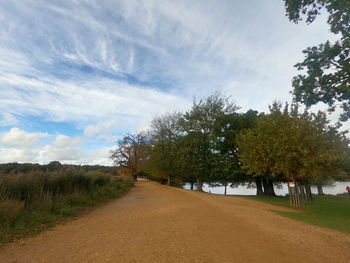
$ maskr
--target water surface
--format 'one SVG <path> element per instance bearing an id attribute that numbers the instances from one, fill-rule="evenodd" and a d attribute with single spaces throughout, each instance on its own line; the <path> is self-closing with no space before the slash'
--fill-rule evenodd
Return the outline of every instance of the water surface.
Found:
<path id="1" fill-rule="evenodd" d="M 346 193 L 346 186 L 350 186 L 350 182 L 340 182 L 336 181 L 331 184 L 323 186 L 323 190 L 324 194 L 335 195 L 339 194 Z M 234 187 L 227 186 L 227 195 L 256 195 L 256 191 L 255 184 L 251 184 L 253 185 L 250 187 L 246 185 L 241 185 Z M 215 194 L 224 194 L 224 186 L 212 187 L 205 183 L 203 186 L 203 191 L 208 192 Z M 288 188 L 286 183 L 282 183 L 274 185 L 274 188 L 276 195 L 283 196 L 288 194 Z M 313 194 L 317 194 L 317 190 L 316 186 L 311 186 L 311 190 Z M 186 189 L 190 189 L 190 184 L 187 184 L 182 188 Z"/>

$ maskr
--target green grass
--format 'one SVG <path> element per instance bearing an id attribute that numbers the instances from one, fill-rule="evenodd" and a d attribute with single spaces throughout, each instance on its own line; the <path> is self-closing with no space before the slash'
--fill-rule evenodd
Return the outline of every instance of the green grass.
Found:
<path id="1" fill-rule="evenodd" d="M 59 194 L 57 191 L 58 187 L 46 187 L 51 191 L 46 192 L 42 191 L 40 196 L 32 191 L 32 184 L 36 185 L 36 189 L 45 189 L 38 184 L 43 178 L 26 178 L 25 187 L 23 187 L 24 180 L 16 178 L 14 182 L 7 182 L 2 184 L 3 192 L 2 196 L 5 196 L 4 192 L 13 199 L 6 198 L 0 199 L 0 243 L 7 243 L 19 238 L 29 236 L 35 235 L 46 229 L 51 228 L 56 224 L 64 222 L 69 218 L 76 216 L 87 208 L 95 206 L 113 198 L 119 197 L 134 185 L 129 178 L 104 178 L 96 176 L 89 179 L 85 178 L 78 178 L 79 180 L 73 190 L 72 183 L 75 179 L 67 175 L 69 183 L 65 185 L 60 182 Z M 53 194 L 52 189 L 56 190 L 57 194 Z M 8 184 L 7 191 L 3 191 Z M 38 195 L 33 198 L 34 194 Z"/>
<path id="2" fill-rule="evenodd" d="M 283 216 L 298 220 L 322 227 L 334 229 L 346 233 L 350 233 L 350 196 L 346 194 L 342 195 L 334 196 L 327 195 L 321 196 L 314 196 L 314 203 L 305 205 L 298 209 L 295 210 L 297 212 L 273 211 Z M 278 205 L 286 207 L 290 207 L 289 203 L 289 199 L 286 197 L 252 197 L 251 199 L 264 202 L 275 205 Z"/>

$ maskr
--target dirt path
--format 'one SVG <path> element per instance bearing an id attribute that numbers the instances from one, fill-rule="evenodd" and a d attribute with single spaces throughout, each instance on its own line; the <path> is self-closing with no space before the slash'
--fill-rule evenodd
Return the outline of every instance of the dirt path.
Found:
<path id="1" fill-rule="evenodd" d="M 36 237 L 13 243 L 0 250 L 0 262 L 191 262 L 333 262 L 350 262 L 350 236 L 334 231 L 317 227 L 282 217 L 270 211 L 274 206 L 235 197 L 227 197 L 200 193 L 164 186 L 151 182 L 139 182 L 128 194 L 117 200 L 105 205 L 78 219 L 42 233 Z"/>

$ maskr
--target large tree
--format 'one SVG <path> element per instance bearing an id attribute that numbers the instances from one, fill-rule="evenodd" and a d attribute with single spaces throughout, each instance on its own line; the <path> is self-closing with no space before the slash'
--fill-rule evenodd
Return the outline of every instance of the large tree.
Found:
<path id="1" fill-rule="evenodd" d="M 227 187 L 231 182 L 231 185 L 240 183 L 247 178 L 245 175 L 238 158 L 237 150 L 238 150 L 236 139 L 237 135 L 243 130 L 253 127 L 258 113 L 257 111 L 250 110 L 245 113 L 229 112 L 222 112 L 222 114 L 218 115 L 216 119 L 216 123 L 213 130 L 213 136 L 215 140 L 214 149 L 215 153 L 213 166 L 214 170 L 210 177 L 210 180 L 215 187 L 218 183 L 224 186 L 224 194 L 226 195 L 227 191 Z"/>
<path id="2" fill-rule="evenodd" d="M 324 113 L 313 114 L 307 111 L 299 112 L 297 105 L 292 105 L 290 109 L 286 106 L 283 110 L 281 104 L 275 103 L 270 109 L 272 113 L 258 118 L 255 127 L 239 134 L 238 142 L 240 159 L 249 173 L 255 176 L 268 176 L 268 178 L 281 178 L 287 181 L 295 181 L 302 185 L 307 185 L 318 182 L 326 177 L 330 178 L 334 178 L 342 173 L 348 149 L 348 141 L 344 135 L 333 128 L 328 127 L 328 122 Z"/>
<path id="3" fill-rule="evenodd" d="M 296 101 L 304 103 L 307 107 L 322 102 L 328 104 L 330 111 L 334 111 L 338 104 L 343 110 L 340 120 L 345 121 L 350 118 L 350 0 L 285 0 L 286 13 L 289 19 L 296 23 L 306 17 L 306 23 L 312 23 L 319 14 L 323 11 L 328 11 L 328 22 L 331 32 L 338 35 L 340 39 L 334 43 L 328 41 L 317 46 L 309 47 L 302 52 L 306 55 L 304 61 L 294 66 L 303 73 L 293 78 L 292 84 L 294 88 L 293 94 Z"/>
<path id="4" fill-rule="evenodd" d="M 223 176 L 227 176 L 232 170 L 228 167 L 232 165 L 227 161 L 227 157 L 230 157 L 230 152 L 220 143 L 225 140 L 223 133 L 224 129 L 229 125 L 228 118 L 234 114 L 240 108 L 235 103 L 231 102 L 229 98 L 223 96 L 218 93 L 214 94 L 194 103 L 190 111 L 188 111 L 179 119 L 179 125 L 184 137 L 182 140 L 182 150 L 186 158 L 185 163 L 190 164 L 190 169 L 197 182 L 197 189 L 202 191 L 202 184 L 204 180 L 212 180 L 212 176 L 219 173 Z M 227 183 L 227 178 L 222 181 Z M 220 171 L 217 170 L 220 166 Z"/>
<path id="5" fill-rule="evenodd" d="M 168 186 L 171 184 L 171 178 L 177 174 L 178 170 L 178 158 L 177 143 L 179 136 L 180 130 L 179 132 L 178 122 L 181 114 L 177 112 L 169 113 L 159 117 L 154 118 L 151 123 L 151 127 L 149 132 L 149 136 L 151 140 L 150 145 L 147 152 L 148 156 L 147 160 L 145 164 L 145 169 L 150 173 L 162 180 L 166 178 Z"/>
<path id="6" fill-rule="evenodd" d="M 117 145 L 117 149 L 112 153 L 111 157 L 115 165 L 119 167 L 128 169 L 136 182 L 137 178 L 137 174 L 142 171 L 142 166 L 146 156 L 145 154 L 148 146 L 148 140 L 146 135 L 141 133 L 136 134 L 129 134 L 125 135 L 122 139 L 118 140 Z"/>

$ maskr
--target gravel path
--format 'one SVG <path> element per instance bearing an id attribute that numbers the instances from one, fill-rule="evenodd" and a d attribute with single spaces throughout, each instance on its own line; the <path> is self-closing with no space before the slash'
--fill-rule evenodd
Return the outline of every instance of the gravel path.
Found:
<path id="1" fill-rule="evenodd" d="M 64 225 L 60 225 L 33 238 L 24 239 L 8 245 L 0 250 L 0 262 L 192 262 L 333 262 L 350 262 L 350 235 L 310 225 L 279 216 L 269 210 L 279 208 L 274 206 L 237 197 L 228 197 L 194 192 L 160 185 L 156 183 L 144 181 L 138 183 L 128 194 Z"/>

